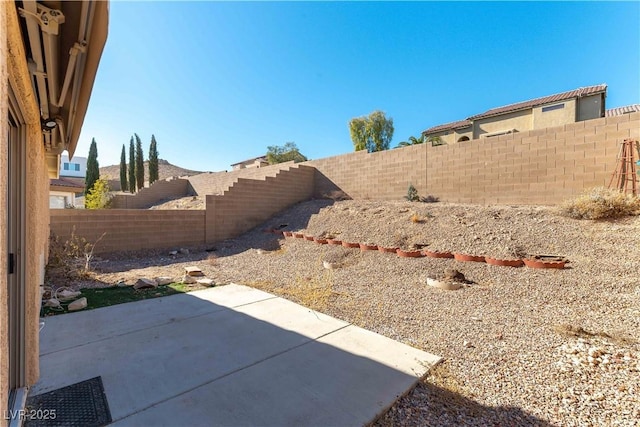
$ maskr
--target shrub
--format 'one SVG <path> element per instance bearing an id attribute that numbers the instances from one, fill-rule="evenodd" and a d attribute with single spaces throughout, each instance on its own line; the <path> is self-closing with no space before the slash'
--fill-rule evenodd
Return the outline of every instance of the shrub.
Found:
<path id="1" fill-rule="evenodd" d="M 566 201 L 560 206 L 560 212 L 565 216 L 576 219 L 589 219 L 593 220 L 597 219 L 614 218 L 640 214 L 640 199 L 636 196 L 625 194 L 615 190 L 608 189 L 601 187 L 597 187 L 585 191 L 576 198 Z"/>
<path id="2" fill-rule="evenodd" d="M 409 201 L 419 201 L 420 199 L 417 191 L 415 187 L 411 184 L 410 184 L 407 191 L 407 195 L 404 197 Z"/>
<path id="3" fill-rule="evenodd" d="M 93 186 L 89 191 L 85 198 L 85 209 L 103 209 L 108 208 L 111 202 L 111 197 L 110 190 L 108 182 L 105 178 L 101 178 L 96 180 Z"/>
<path id="4" fill-rule="evenodd" d="M 91 271 L 91 262 L 94 256 L 94 251 L 95 247 L 104 237 L 107 233 L 104 233 L 93 243 L 75 233 L 75 225 L 68 240 L 63 241 L 52 231 L 50 232 L 49 245 L 49 257 L 47 267 L 47 272 L 49 276 L 62 276 L 68 279 L 72 279 L 76 277 L 86 277 Z M 57 270 L 57 274 L 53 273 Z"/>
<path id="5" fill-rule="evenodd" d="M 420 198 L 420 201 L 426 203 L 435 203 L 439 201 L 439 198 L 431 195 L 428 195 L 428 196 Z"/>

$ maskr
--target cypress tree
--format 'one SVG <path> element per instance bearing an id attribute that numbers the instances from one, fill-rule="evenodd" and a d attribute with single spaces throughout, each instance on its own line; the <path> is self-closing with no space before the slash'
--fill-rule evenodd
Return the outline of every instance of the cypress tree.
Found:
<path id="1" fill-rule="evenodd" d="M 125 145 L 123 144 L 122 148 L 120 166 L 120 177 L 121 191 L 126 191 L 129 189 L 127 179 L 127 173 L 126 154 Z"/>
<path id="2" fill-rule="evenodd" d="M 138 190 L 144 188 L 144 163 L 142 147 L 141 140 L 137 134 L 134 134 L 136 141 L 136 147 L 135 172 L 136 182 Z"/>
<path id="3" fill-rule="evenodd" d="M 159 169 L 158 158 L 157 143 L 153 134 L 151 140 L 149 151 L 149 184 L 151 184 L 159 179 Z"/>
<path id="4" fill-rule="evenodd" d="M 85 197 L 93 187 L 95 182 L 99 179 L 99 166 L 97 158 L 98 157 L 97 146 L 95 139 L 96 138 L 92 138 L 87 161 L 87 168 L 85 180 L 85 189 L 84 193 Z"/>
<path id="5" fill-rule="evenodd" d="M 129 164 L 128 168 L 129 172 L 129 190 L 132 194 L 136 192 L 136 187 L 135 164 L 135 155 L 134 140 L 132 135 L 130 140 L 129 153 Z"/>

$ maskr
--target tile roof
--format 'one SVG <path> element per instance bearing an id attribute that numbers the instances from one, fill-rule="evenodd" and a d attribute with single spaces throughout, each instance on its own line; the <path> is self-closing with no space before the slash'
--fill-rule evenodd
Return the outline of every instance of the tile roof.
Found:
<path id="1" fill-rule="evenodd" d="M 246 163 L 251 163 L 256 161 L 257 160 L 262 160 L 267 161 L 266 156 L 259 156 L 257 157 L 245 160 L 232 164 L 230 165 L 233 166 Z"/>
<path id="2" fill-rule="evenodd" d="M 606 92 L 607 86 L 605 83 L 600 85 L 592 86 L 580 88 L 570 91 L 557 94 L 534 99 L 505 106 L 491 109 L 483 113 L 471 117 L 468 119 L 473 120 L 493 116 L 535 107 L 546 104 L 569 99 L 578 98 L 603 92 Z"/>
<path id="3" fill-rule="evenodd" d="M 448 130 L 457 129 L 469 126 L 473 123 L 468 120 L 462 120 L 460 121 L 452 122 L 432 127 L 422 132 L 424 134 L 433 133 Z"/>
<path id="4" fill-rule="evenodd" d="M 605 112 L 605 117 L 609 117 L 616 116 L 628 113 L 636 112 L 640 112 L 640 104 L 631 104 L 633 105 L 628 105 L 626 106 L 609 109 L 608 108 Z"/>
<path id="5" fill-rule="evenodd" d="M 61 177 L 57 179 L 50 179 L 50 186 L 63 187 L 75 188 L 80 189 L 84 189 L 85 186 L 74 181 L 63 177 Z"/>
<path id="6" fill-rule="evenodd" d="M 531 108 L 546 104 L 564 100 L 582 97 L 599 93 L 606 92 L 607 86 L 606 84 L 592 86 L 579 88 L 574 90 L 516 103 L 488 110 L 483 113 L 469 117 L 468 119 L 444 124 L 432 127 L 422 132 L 424 134 L 434 133 L 447 130 L 458 129 L 470 125 L 472 120 L 484 118 L 508 113 Z M 629 106 L 624 108 L 635 107 Z"/>

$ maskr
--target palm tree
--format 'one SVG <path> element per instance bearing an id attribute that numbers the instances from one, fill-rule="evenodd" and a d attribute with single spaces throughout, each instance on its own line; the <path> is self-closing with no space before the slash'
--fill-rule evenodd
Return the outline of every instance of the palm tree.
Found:
<path id="1" fill-rule="evenodd" d="M 427 138 L 427 142 L 431 143 L 432 146 L 436 146 L 443 145 L 446 143 L 438 136 L 429 136 L 431 137 Z"/>
<path id="2" fill-rule="evenodd" d="M 413 136 L 409 136 L 408 141 L 403 141 L 399 143 L 395 148 L 408 146 L 412 145 L 416 145 L 424 143 L 425 141 L 424 135 L 419 135 L 421 136 L 417 138 Z"/>

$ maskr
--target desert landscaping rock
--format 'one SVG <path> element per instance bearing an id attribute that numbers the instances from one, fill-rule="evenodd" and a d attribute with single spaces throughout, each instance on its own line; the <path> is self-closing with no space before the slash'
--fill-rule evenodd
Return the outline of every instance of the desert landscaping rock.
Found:
<path id="1" fill-rule="evenodd" d="M 81 310 L 87 307 L 87 299 L 86 297 L 82 297 L 72 302 L 68 305 L 68 311 L 76 311 Z"/>
<path id="2" fill-rule="evenodd" d="M 187 275 L 196 277 L 198 276 L 202 276 L 204 275 L 202 271 L 199 267 L 195 266 L 188 266 L 184 268 Z"/>
<path id="3" fill-rule="evenodd" d="M 458 282 L 453 281 L 444 279 L 427 278 L 426 282 L 430 286 L 446 290 L 457 290 L 461 288 L 462 284 Z"/>
<path id="4" fill-rule="evenodd" d="M 171 277 L 166 276 L 162 276 L 160 277 L 156 277 L 155 280 L 159 287 L 160 286 L 168 285 L 174 282 L 174 279 Z"/>
<path id="5" fill-rule="evenodd" d="M 185 274 L 180 281 L 180 283 L 187 284 L 193 284 L 197 283 L 197 279 L 194 277 L 188 274 Z"/>
<path id="6" fill-rule="evenodd" d="M 638 356 L 640 352 L 640 283 L 638 279 L 640 216 L 608 221 L 578 221 L 557 215 L 554 207 L 530 206 L 485 206 L 443 203 L 316 200 L 298 204 L 238 238 L 217 243 L 216 256 L 194 247 L 190 254 L 160 262 L 167 250 L 109 257 L 110 262 L 96 266 L 95 280 L 74 284 L 75 289 L 117 282 L 121 277 L 131 284 L 139 277 L 173 276 L 188 266 L 198 265 L 217 284 L 235 282 L 259 288 L 446 359 L 373 425 L 378 426 L 447 426 L 452 425 L 549 426 L 636 426 L 640 415 Z M 324 232 L 346 242 L 369 242 L 388 247 L 406 247 L 413 244 L 428 244 L 422 250 L 480 254 L 499 259 L 523 258 L 528 254 L 555 254 L 571 260 L 568 269 L 543 269 L 500 267 L 445 258 L 402 258 L 374 251 L 363 252 L 334 245 L 319 245 L 299 239 L 280 237 L 282 248 L 265 257 L 250 249 L 264 247 L 275 237 L 260 230 L 286 223 L 288 230 L 319 237 Z M 425 285 L 426 278 L 441 278 L 445 269 L 454 268 L 475 284 L 451 293 Z M 340 269 L 324 269 L 324 261 L 340 263 Z M 557 327 L 564 324 L 574 325 L 571 334 Z M 420 224 L 409 220 L 413 213 L 425 220 Z"/>
<path id="7" fill-rule="evenodd" d="M 203 279 L 198 279 L 197 278 L 196 283 L 209 287 L 216 285 L 215 284 L 215 282 L 211 279 L 207 278 L 201 278 Z"/>
<path id="8" fill-rule="evenodd" d="M 134 289 L 140 289 L 157 288 L 158 284 L 154 279 L 145 278 L 141 278 L 136 281 L 137 282 L 133 285 Z"/>

